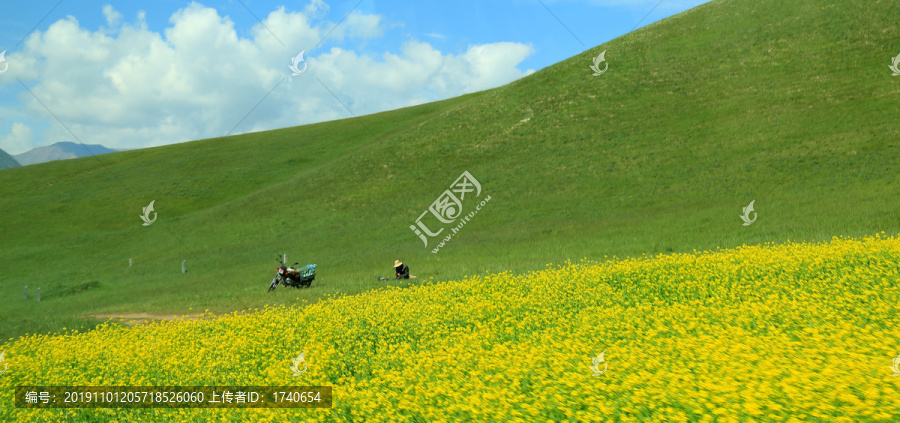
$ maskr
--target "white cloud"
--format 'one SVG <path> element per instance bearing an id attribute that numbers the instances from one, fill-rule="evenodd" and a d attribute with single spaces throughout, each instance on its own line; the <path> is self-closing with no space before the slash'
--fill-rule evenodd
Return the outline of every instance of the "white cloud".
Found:
<path id="1" fill-rule="evenodd" d="M 40 135 L 42 145 L 73 137 L 48 113 L 47 108 L 85 144 L 101 144 L 113 148 L 138 148 L 222 136 L 244 119 L 233 133 L 257 131 L 349 117 L 345 104 L 357 116 L 431 101 L 498 86 L 526 75 L 515 67 L 534 51 L 530 46 L 508 42 L 471 46 L 461 55 L 444 54 L 427 43 L 413 40 L 406 42 L 398 53 L 386 52 L 376 56 L 358 54 L 348 47 L 314 48 L 336 23 L 315 21 L 305 13 L 275 9 L 249 32 L 250 38 L 239 37 L 232 21 L 213 9 L 193 3 L 170 16 L 170 26 L 161 33 L 149 31 L 140 12 L 135 23 L 121 23 L 121 15 L 108 5 L 102 11 L 112 29 L 87 30 L 70 16 L 29 37 L 23 50 L 16 53 L 17 77 L 23 79 L 40 102 L 27 92 L 18 94 L 30 117 L 49 123 Z M 354 12 L 327 37 L 331 43 L 346 39 L 366 43 L 385 34 L 383 17 Z M 18 149 L 32 141 L 31 129 L 21 124 L 0 141 L 0 148 Z M 290 78 L 290 59 L 304 49 L 309 69 L 301 76 Z M 323 1 L 314 0 L 305 12 L 317 15 L 328 7 Z"/>
<path id="2" fill-rule="evenodd" d="M 382 17 L 375 15 L 365 15 L 358 12 L 352 12 L 347 18 L 345 22 L 347 26 L 341 25 L 336 30 L 346 29 L 349 37 L 364 39 L 376 38 L 382 36 L 384 32 L 384 28 L 382 24 Z"/>
<path id="3" fill-rule="evenodd" d="M 321 17 L 331 9 L 323 0 L 311 0 L 310 4 L 304 8 L 304 14 L 311 17 Z"/>
<path id="4" fill-rule="evenodd" d="M 122 19 L 122 15 L 113 9 L 112 5 L 105 5 L 102 10 L 107 23 L 110 27 L 114 27 L 118 26 Z"/>
<path id="5" fill-rule="evenodd" d="M 0 139 L 0 148 L 11 155 L 20 154 L 25 152 L 31 149 L 34 135 L 30 127 L 20 122 L 14 122 L 11 127 L 11 132 Z"/>

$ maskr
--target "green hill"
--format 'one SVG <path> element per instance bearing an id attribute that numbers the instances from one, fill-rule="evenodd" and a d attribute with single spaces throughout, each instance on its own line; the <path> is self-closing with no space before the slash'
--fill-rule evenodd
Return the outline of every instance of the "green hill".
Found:
<path id="1" fill-rule="evenodd" d="M 0 169 L 3 169 L 15 167 L 19 167 L 21 165 L 13 157 L 1 149 L 0 150 Z"/>
<path id="2" fill-rule="evenodd" d="M 892 78 L 887 66 L 900 49 L 894 10 L 887 2 L 737 0 L 715 1 L 631 33 L 500 88 L 435 103 L 350 119 L 0 171 L 0 259 L 3 265 L 0 286 L 8 298 L 0 316 L 0 336 L 50 330 L 82 323 L 75 317 L 104 313 L 226 311 L 317 299 L 332 293 L 355 293 L 382 285 L 374 276 L 388 276 L 394 259 L 401 258 L 421 280 L 447 280 L 488 271 L 522 272 L 571 259 L 677 252 L 790 240 L 823 241 L 835 235 L 858 236 L 879 231 L 898 232 L 900 217 L 893 200 L 898 184 L 896 107 L 900 78 Z M 490 202 L 435 255 L 408 227 L 465 170 L 477 178 Z M 290 262 L 317 263 L 319 275 L 312 289 L 264 291 L 274 272 L 274 254 L 287 252 Z M 591 59 L 606 50 L 609 72 L 591 77 Z M 758 219 L 750 226 L 741 225 L 741 209 L 754 200 Z M 153 200 L 158 220 L 142 227 L 140 210 Z M 21 298 L 25 284 L 33 294 L 27 302 Z M 33 299 L 35 287 L 41 287 L 42 302 Z M 187 260 L 188 274 L 181 274 L 180 261 Z"/>

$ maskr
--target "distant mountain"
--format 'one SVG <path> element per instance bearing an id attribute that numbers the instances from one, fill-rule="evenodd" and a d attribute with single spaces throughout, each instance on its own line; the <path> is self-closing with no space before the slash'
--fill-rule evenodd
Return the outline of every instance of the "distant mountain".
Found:
<path id="1" fill-rule="evenodd" d="M 7 153 L 0 148 L 0 169 L 2 169 L 21 166 L 20 163 L 12 156 Z"/>
<path id="2" fill-rule="evenodd" d="M 110 149 L 101 145 L 86 145 L 70 142 L 59 142 L 49 146 L 39 147 L 24 153 L 12 156 L 22 165 L 27 165 L 52 161 L 83 157 L 94 155 L 104 154 L 119 151 L 114 149 Z"/>

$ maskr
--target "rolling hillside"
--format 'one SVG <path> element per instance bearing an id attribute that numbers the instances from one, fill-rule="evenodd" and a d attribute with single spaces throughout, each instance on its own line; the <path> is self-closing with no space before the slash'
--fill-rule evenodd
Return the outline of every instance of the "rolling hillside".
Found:
<path id="1" fill-rule="evenodd" d="M 58 142 L 48 146 L 38 147 L 24 153 L 15 156 L 16 160 L 23 165 L 27 165 L 52 161 L 84 157 L 109 153 L 118 151 L 97 144 L 91 145 L 84 145 L 79 143 L 69 142 Z"/>
<path id="2" fill-rule="evenodd" d="M 678 252 L 791 240 L 818 241 L 900 229 L 895 193 L 900 185 L 896 115 L 900 78 L 892 78 L 886 66 L 900 50 L 895 10 L 889 2 L 735 0 L 713 2 L 601 45 L 504 87 L 431 104 L 338 121 L 4 170 L 0 174 L 0 287 L 7 297 L 0 318 L 2 337 L 81 324 L 79 317 L 98 313 L 228 311 L 317 299 L 338 292 L 355 293 L 381 285 L 374 276 L 388 276 L 394 259 L 402 258 L 420 279 L 451 280 L 488 271 L 522 272 L 571 259 Z M 469 171 L 493 199 L 436 254 L 408 228 L 463 171 Z M 274 270 L 275 253 L 287 253 L 289 260 L 319 264 L 319 276 L 311 290 L 264 292 Z M 605 50 L 610 71 L 592 78 L 590 60 Z M 159 217 L 151 226 L 141 226 L 140 210 L 153 200 Z M 759 219 L 747 227 L 739 219 L 742 207 L 754 200 Z M 41 288 L 42 302 L 21 299 L 24 285 Z M 181 274 L 180 261 L 187 260 L 188 274 Z"/>

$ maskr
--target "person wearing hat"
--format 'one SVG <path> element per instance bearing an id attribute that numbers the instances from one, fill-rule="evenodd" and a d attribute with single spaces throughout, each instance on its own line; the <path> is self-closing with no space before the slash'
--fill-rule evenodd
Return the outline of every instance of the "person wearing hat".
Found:
<path id="1" fill-rule="evenodd" d="M 394 266 L 396 273 L 396 279 L 410 279 L 409 268 L 399 260 L 395 260 Z"/>

